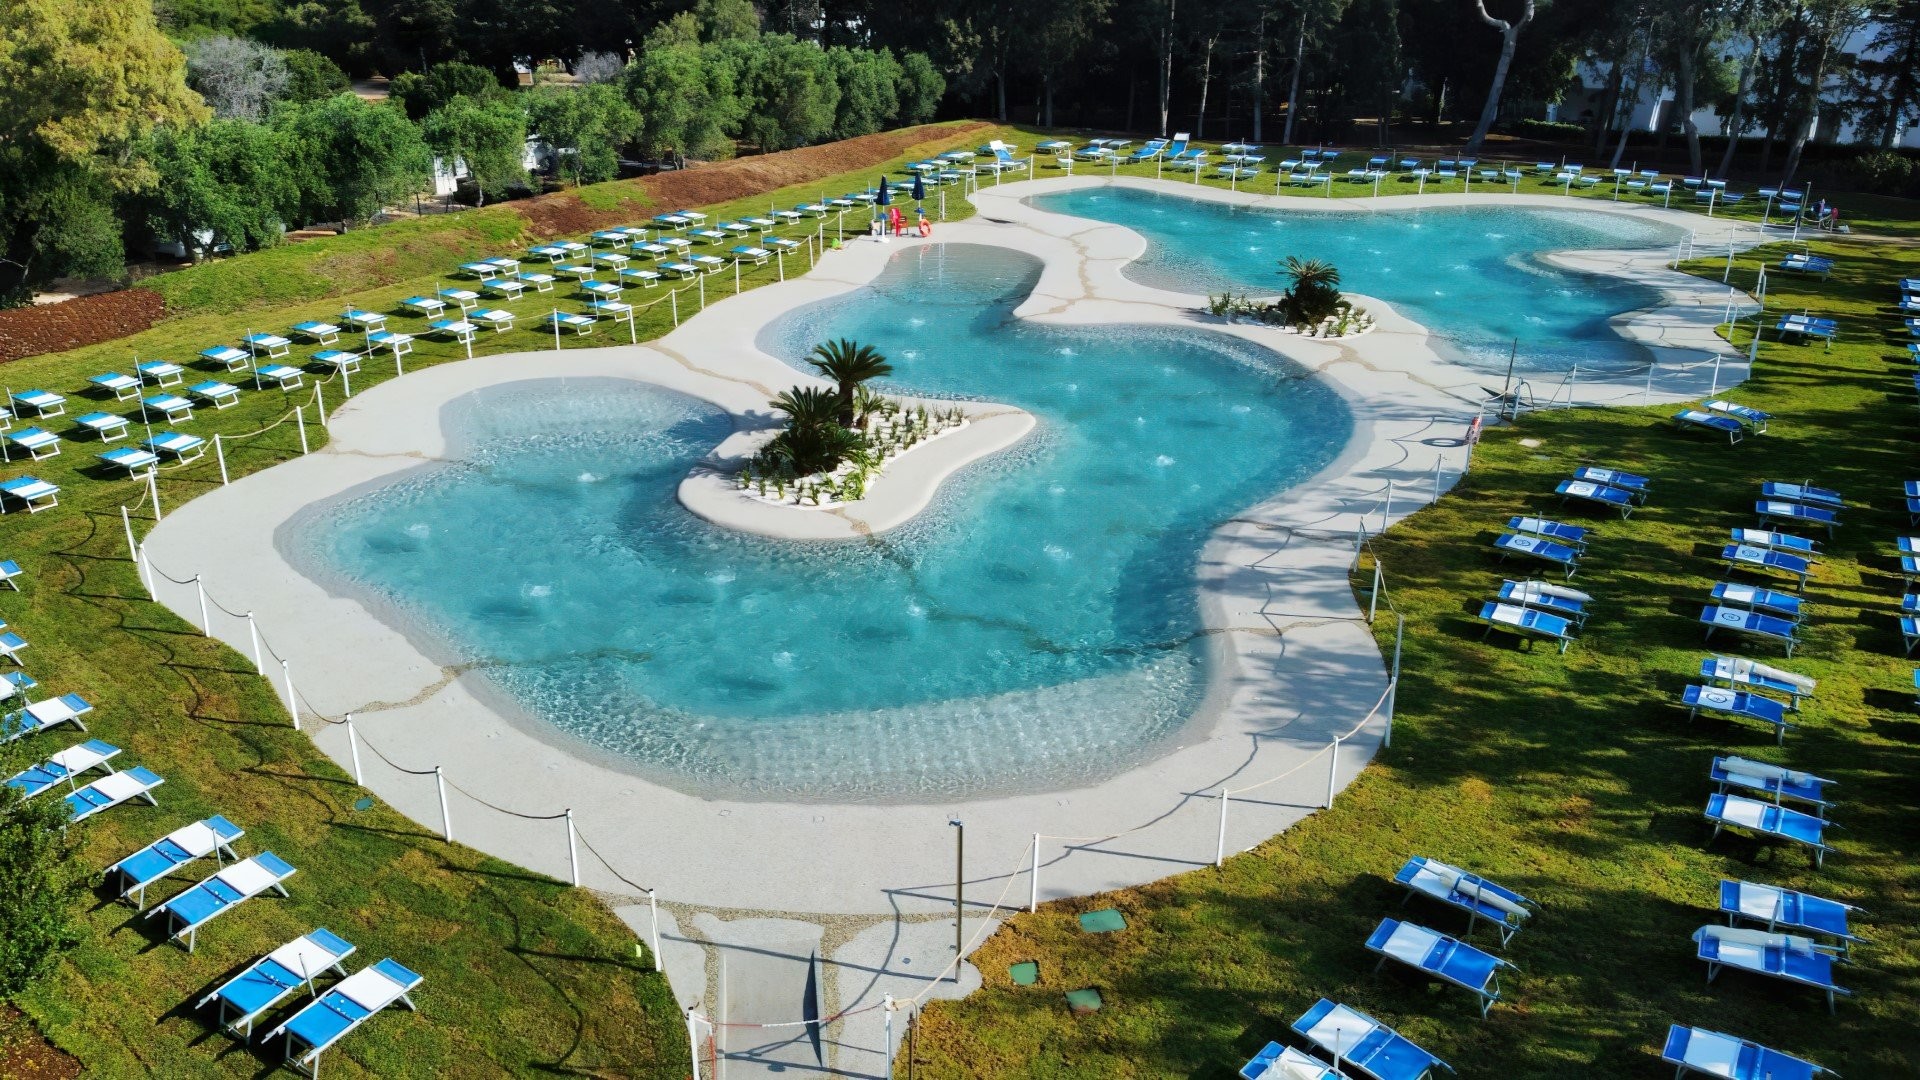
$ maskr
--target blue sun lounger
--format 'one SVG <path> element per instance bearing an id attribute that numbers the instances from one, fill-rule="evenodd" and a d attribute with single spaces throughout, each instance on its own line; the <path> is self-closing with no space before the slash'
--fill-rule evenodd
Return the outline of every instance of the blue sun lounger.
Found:
<path id="1" fill-rule="evenodd" d="M 1623 489 L 1633 493 L 1640 502 L 1644 502 L 1650 491 L 1651 479 L 1639 475 L 1604 467 L 1579 467 L 1573 473 L 1575 479 L 1589 481 Z"/>
<path id="2" fill-rule="evenodd" d="M 1802 316 L 1788 316 L 1781 319 L 1776 325 L 1776 331 L 1783 342 L 1788 335 L 1821 339 L 1827 348 L 1837 336 L 1839 326 L 1833 320 L 1809 318 Z"/>
<path id="3" fill-rule="evenodd" d="M 1771 725 L 1776 733 L 1776 744 L 1783 744 L 1785 730 L 1792 725 L 1785 718 L 1786 708 L 1782 703 L 1754 693 L 1717 687 L 1691 684 L 1683 692 L 1681 704 L 1689 709 L 1689 720 L 1693 719 L 1703 710 L 1715 713 L 1755 720 Z"/>
<path id="4" fill-rule="evenodd" d="M 1812 525 L 1824 527 L 1830 536 L 1839 524 L 1836 512 L 1821 506 L 1781 499 L 1763 499 L 1755 501 L 1755 509 L 1761 527 L 1765 528 L 1775 521 L 1801 525 Z"/>
<path id="5" fill-rule="evenodd" d="M 1823 866 L 1824 856 L 1830 848 L 1823 843 L 1824 830 L 1831 823 L 1814 815 L 1738 795 L 1713 794 L 1709 798 L 1704 816 L 1715 825 L 1709 843 L 1726 827 L 1736 827 L 1807 846 L 1811 849 L 1816 868 Z"/>
<path id="6" fill-rule="evenodd" d="M 1786 655 L 1790 657 L 1798 642 L 1795 636 L 1796 623 L 1756 611 L 1717 605 L 1703 606 L 1698 621 L 1707 627 L 1705 638 L 1710 641 L 1715 632 L 1725 630 L 1776 641 L 1783 645 Z"/>
<path id="7" fill-rule="evenodd" d="M 284 882 L 298 871 L 271 852 L 265 852 L 220 869 L 213 875 L 148 912 L 146 918 L 164 914 L 170 941 L 184 938 L 189 952 L 194 951 L 198 929 L 245 901 L 270 890 L 288 896 Z"/>
<path id="8" fill-rule="evenodd" d="M 1583 480 L 1567 480 L 1559 483 L 1555 490 L 1562 498 L 1563 505 L 1568 499 L 1575 499 L 1608 507 L 1619 511 L 1623 519 L 1628 518 L 1638 502 L 1633 493 L 1625 489 Z"/>
<path id="9" fill-rule="evenodd" d="M 1531 535 L 1503 534 L 1492 543 L 1503 560 L 1509 555 L 1523 555 L 1564 568 L 1566 578 L 1571 579 L 1577 570 L 1577 561 L 1581 552 L 1572 547 Z"/>
<path id="10" fill-rule="evenodd" d="M 1715 399 L 1703 402 L 1702 407 L 1711 412 L 1727 416 L 1739 421 L 1754 433 L 1765 433 L 1768 429 L 1768 424 L 1772 414 L 1723 399 Z"/>
<path id="11" fill-rule="evenodd" d="M 217 1015 L 221 1026 L 242 1039 L 250 1038 L 256 1020 L 302 986 L 318 997 L 314 981 L 330 970 L 346 978 L 343 961 L 357 950 L 354 945 L 320 927 L 277 948 L 196 1002 L 195 1008 L 203 1008 L 210 1002 L 218 1002 Z"/>
<path id="12" fill-rule="evenodd" d="M 1910 656 L 1917 645 L 1920 645 L 1920 618 L 1902 617 L 1899 621 L 1899 627 L 1903 641 L 1903 653 Z"/>
<path id="13" fill-rule="evenodd" d="M 1673 415 L 1673 420 L 1683 427 L 1703 428 L 1727 435 L 1731 444 L 1737 444 L 1745 435 L 1746 429 L 1738 420 L 1697 409 L 1684 409 Z"/>
<path id="14" fill-rule="evenodd" d="M 157 806 L 157 801 L 152 794 L 153 789 L 164 783 L 164 779 L 141 766 L 122 773 L 112 773 L 64 797 L 70 813 L 70 822 L 79 822 L 136 798 Z"/>
<path id="15" fill-rule="evenodd" d="M 23 576 L 23 571 L 17 562 L 10 560 L 0 560 L 0 582 L 15 591 L 20 591 L 17 581 L 19 577 Z"/>
<path id="16" fill-rule="evenodd" d="M 1559 652 L 1564 653 L 1572 641 L 1573 624 L 1569 618 L 1516 604 L 1489 601 L 1482 604 L 1478 619 L 1487 624 L 1482 635 L 1483 641 L 1496 627 L 1520 634 L 1528 645 L 1534 638 L 1543 638 L 1557 643 Z"/>
<path id="17" fill-rule="evenodd" d="M 1507 527 L 1517 533 L 1539 536 L 1571 546 L 1584 554 L 1590 529 L 1541 518 L 1516 516 L 1509 518 Z"/>
<path id="18" fill-rule="evenodd" d="M 389 957 L 348 977 L 266 1036 L 267 1040 L 285 1034 L 285 1062 L 295 1070 L 317 1077 L 317 1065 L 320 1054 L 374 1015 L 398 1001 L 415 1011 L 409 994 L 424 980 Z"/>
<path id="19" fill-rule="evenodd" d="M 25 769 L 5 781 L 5 785 L 19 790 L 24 801 L 64 783 L 70 791 L 74 788 L 75 778 L 95 768 L 100 768 L 109 774 L 114 773 L 110 761 L 122 752 L 119 748 L 100 740 L 89 740 L 53 754 L 48 760 Z"/>
<path id="20" fill-rule="evenodd" d="M 1381 956 L 1376 972 L 1391 959 L 1468 990 L 1476 995 L 1481 1016 L 1486 1016 L 1492 1004 L 1499 1000 L 1498 975 L 1500 968 L 1513 965 L 1480 949 L 1416 924 L 1385 918 L 1366 941 L 1366 947 Z"/>
<path id="21" fill-rule="evenodd" d="M 1510 890 L 1472 874 L 1432 859 L 1415 855 L 1395 874 L 1394 881 L 1409 890 L 1404 903 L 1417 893 L 1469 913 L 1469 936 L 1476 921 L 1484 919 L 1496 926 L 1503 944 L 1507 943 L 1531 913 L 1532 902 Z"/>
<path id="22" fill-rule="evenodd" d="M 1816 685 L 1815 680 L 1743 658 L 1717 656 L 1701 661 L 1700 677 L 1713 683 L 1730 687 L 1748 687 L 1789 696 L 1788 711 L 1798 711 L 1800 698 L 1812 696 Z"/>
<path id="23" fill-rule="evenodd" d="M 1849 914 L 1861 910 L 1854 906 L 1821 897 L 1773 886 L 1734 880 L 1721 880 L 1718 910 L 1727 915 L 1729 926 L 1742 919 L 1765 924 L 1769 931 L 1782 927 L 1829 936 L 1838 939 L 1841 955 L 1846 956 L 1852 943 L 1864 940 L 1851 932 L 1848 924 Z"/>
<path id="24" fill-rule="evenodd" d="M 1777 803 L 1787 800 L 1796 800 L 1813 806 L 1817 815 L 1822 817 L 1832 804 L 1826 795 L 1826 788 L 1836 783 L 1812 774 L 1731 755 L 1715 757 L 1708 774 L 1719 792 L 1725 793 L 1732 787 L 1770 797 Z"/>
<path id="25" fill-rule="evenodd" d="M 27 735 L 36 734 L 69 722 L 84 733 L 87 729 L 81 717 L 93 710 L 93 706 L 78 694 L 67 694 L 28 704 L 18 711 L 7 716 L 0 726 L 0 742 L 9 742 Z M 21 641 L 16 648 L 4 650 L 11 655 L 27 643 Z M 12 658 L 18 664 L 18 656 Z"/>
<path id="26" fill-rule="evenodd" d="M 1709 924 L 1697 930 L 1692 937 L 1697 946 L 1697 958 L 1707 962 L 1707 980 L 1710 984 L 1725 967 L 1764 975 L 1820 990 L 1825 995 L 1830 1013 L 1834 1011 L 1837 996 L 1850 996 L 1852 992 L 1834 983 L 1833 965 L 1839 954 L 1836 948 L 1819 945 L 1807 937 L 1761 930 Z"/>
<path id="27" fill-rule="evenodd" d="M 1729 571 L 1739 569 L 1764 570 L 1787 574 L 1797 579 L 1796 588 L 1804 590 L 1813 567 L 1809 560 L 1797 555 L 1744 544 L 1731 544 L 1722 548 L 1721 557 Z"/>
<path id="28" fill-rule="evenodd" d="M 1529 579 L 1524 581 L 1504 580 L 1499 593 L 1499 599 L 1570 619 L 1577 628 L 1583 627 L 1589 615 L 1585 605 L 1591 602 L 1591 597 L 1582 591 Z"/>
<path id="29" fill-rule="evenodd" d="M 215 816 L 180 828 L 109 866 L 103 874 L 108 888 L 119 886 L 119 899 L 132 898 L 137 911 L 144 908 L 144 891 L 148 886 L 206 855 L 213 854 L 222 862 L 226 858 L 238 858 L 231 845 L 244 835 L 244 830 L 222 816 Z"/>
<path id="30" fill-rule="evenodd" d="M 18 652 L 29 646 L 29 642 L 12 632 L 0 633 L 0 656 L 4 656 L 16 666 L 23 666 Z M 24 732 L 16 733 L 12 731 L 12 722 L 20 718 L 16 716 L 8 717 L 9 724 L 5 734 L 0 734 L 0 738 L 9 741 Z M 0 630 L 4 629 L 5 624 L 0 622 Z"/>
<path id="31" fill-rule="evenodd" d="M 20 502 L 29 513 L 35 513 L 57 506 L 59 489 L 56 485 L 28 474 L 0 483 L 0 495 Z M 4 499 L 0 499 L 0 513 L 5 511 Z"/>
<path id="32" fill-rule="evenodd" d="M 1844 500 L 1838 491 L 1798 483 L 1770 481 L 1762 483 L 1762 497 L 1769 499 L 1779 499 L 1818 506 L 1837 511 L 1844 508 Z"/>
<path id="33" fill-rule="evenodd" d="M 1750 1041 L 1706 1029 L 1671 1024 L 1661 1059 L 1676 1066 L 1676 1080 L 1692 1072 L 1724 1080 L 1812 1080 L 1829 1070 Z"/>
<path id="34" fill-rule="evenodd" d="M 1420 1080 L 1431 1075 L 1436 1066 L 1452 1071 L 1446 1063 L 1371 1017 L 1348 1006 L 1323 998 L 1292 1024 L 1293 1030 L 1320 1048 L 1333 1053 L 1337 1072 L 1343 1065 L 1377 1080 Z"/>
<path id="35" fill-rule="evenodd" d="M 1819 553 L 1819 543 L 1811 539 L 1773 530 L 1754 528 L 1732 528 L 1730 538 L 1736 543 L 1762 547 L 1810 558 L 1816 557 Z"/>
<path id="36" fill-rule="evenodd" d="M 1796 624 L 1804 619 L 1804 601 L 1796 594 L 1740 583 L 1722 582 L 1716 584 L 1711 592 L 1711 598 L 1725 606 L 1739 606 L 1784 618 Z"/>
<path id="37" fill-rule="evenodd" d="M 1326 1063 L 1296 1048 L 1284 1046 L 1277 1042 L 1270 1042 L 1241 1068 L 1238 1075 L 1245 1080 L 1347 1080 Z"/>

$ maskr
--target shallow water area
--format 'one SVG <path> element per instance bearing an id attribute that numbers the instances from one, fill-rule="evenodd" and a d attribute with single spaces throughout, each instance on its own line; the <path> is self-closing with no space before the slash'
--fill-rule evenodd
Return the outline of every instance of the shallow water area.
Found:
<path id="1" fill-rule="evenodd" d="M 1675 226 L 1591 209 L 1499 206 L 1372 210 L 1297 210 L 1241 207 L 1129 187 L 1093 187 L 1031 197 L 1038 209 L 1125 226 L 1148 240 L 1146 255 L 1125 267 L 1126 276 L 1143 284 L 1184 293 L 1248 292 L 1275 296 L 1287 286 L 1277 267 L 1289 255 L 1331 261 L 1340 272 L 1342 290 L 1379 298 L 1433 332 L 1435 346 L 1445 357 L 1485 371 L 1503 371 L 1512 350 L 1519 370 L 1618 372 L 1644 368 L 1648 357 L 1613 331 L 1609 319 L 1659 303 L 1659 293 L 1645 286 L 1559 268 L 1540 257 L 1553 251 L 1671 247 L 1684 233 Z"/>
<path id="2" fill-rule="evenodd" d="M 864 541 L 795 543 L 729 533 L 687 514 L 672 493 L 688 469 L 732 430 L 725 414 L 694 400 L 623 380 L 528 381 L 469 395 L 444 413 L 456 460 L 323 507 L 286 546 L 300 565 L 377 605 L 449 660 L 471 665 L 522 712 L 633 772 L 687 791 L 750 798 L 906 801 L 1023 792 L 1091 783 L 1150 758 L 1184 727 L 1207 687 L 1194 569 L 1201 544 L 1223 519 L 1316 473 L 1344 449 L 1352 424 L 1337 394 L 1276 355 L 1224 336 L 1175 329 L 1038 327 L 1010 316 L 1038 278 L 1037 261 L 1002 248 L 933 246 L 904 249 L 874 285 L 784 316 L 762 336 L 765 349 L 795 365 L 818 340 L 845 336 L 878 346 L 897 369 L 885 389 L 1012 402 L 1038 415 L 1041 427 L 1018 447 L 965 469 L 912 524 Z"/>

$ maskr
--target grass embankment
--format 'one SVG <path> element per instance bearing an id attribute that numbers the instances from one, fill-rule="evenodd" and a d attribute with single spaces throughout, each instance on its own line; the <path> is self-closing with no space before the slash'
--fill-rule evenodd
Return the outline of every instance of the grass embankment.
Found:
<path id="1" fill-rule="evenodd" d="M 1737 445 L 1671 428 L 1666 407 L 1537 414 L 1488 434 L 1463 485 L 1377 541 L 1392 601 L 1406 617 L 1405 664 L 1394 739 L 1336 805 L 1223 867 L 1016 916 L 975 955 L 986 988 L 965 1001 L 930 1005 L 919 1030 L 917 1076 L 1228 1076 L 1323 994 L 1367 1011 L 1446 1059 L 1464 1076 L 1667 1076 L 1656 1057 L 1668 1022 L 1693 1023 L 1754 1038 L 1853 1076 L 1913 1075 L 1912 1033 L 1920 1028 L 1920 882 L 1913 778 L 1920 764 L 1909 660 L 1900 656 L 1895 536 L 1909 532 L 1900 483 L 1918 476 L 1912 373 L 1888 301 L 1913 264 L 1896 250 L 1815 244 L 1841 262 L 1832 282 L 1773 274 L 1771 310 L 1807 308 L 1845 322 L 1835 346 L 1762 344 L 1755 378 L 1732 396 L 1776 414 L 1772 432 Z M 1751 526 L 1760 481 L 1803 478 L 1842 490 L 1851 504 L 1807 594 L 1813 612 L 1792 661 L 1764 645 L 1715 644 L 1817 677 L 1820 689 L 1782 749 L 1759 727 L 1687 715 L 1673 704 L 1708 652 L 1696 620 L 1730 527 Z M 1465 865 L 1541 901 L 1541 912 L 1503 953 L 1522 969 L 1501 979 L 1507 1000 L 1480 1021 L 1467 995 L 1392 966 L 1378 975 L 1363 942 L 1382 916 L 1406 917 L 1458 935 L 1464 919 L 1423 900 L 1404 908 L 1390 876 L 1413 853 Z M 1711 921 L 1723 876 L 1793 886 L 1867 907 L 1861 946 L 1839 980 L 1857 991 L 1831 1018 L 1814 992 L 1734 972 L 1707 986 L 1688 934 Z M 1564 516 L 1597 530 L 1576 586 L 1597 596 L 1596 613 L 1572 651 L 1521 650 L 1504 634 L 1483 642 L 1471 614 L 1517 566 L 1497 566 L 1486 545 L 1510 513 Z M 1839 780 L 1837 850 L 1817 872 L 1804 851 L 1725 834 L 1708 848 L 1706 771 L 1715 752 L 1738 752 Z M 1625 521 L 1560 507 L 1548 492 L 1577 465 L 1598 461 L 1655 477 L 1651 503 Z M 1081 934 L 1074 915 L 1114 904 L 1132 927 L 1118 934 Z M 1098 986 L 1107 1008 L 1089 1017 L 1070 1016 L 1062 991 Z M 1040 985 L 1012 987 L 1007 965 L 1039 960 Z M 1380 620 L 1379 640 L 1391 648 L 1392 619 Z M 1758 255 L 1741 260 L 1747 285 Z"/>
<path id="2" fill-rule="evenodd" d="M 81 944 L 17 1002 L 43 1034 L 93 1076 L 256 1074 L 281 1048 L 252 1052 L 211 1026 L 191 1004 L 255 956 L 318 925 L 358 945 L 350 970 L 390 954 L 425 976 L 418 1018 L 399 1012 L 367 1024 L 326 1056 L 329 1075 L 447 1076 L 554 1071 L 595 1075 L 678 1077 L 687 1073 L 685 1036 L 669 989 L 631 933 L 594 897 L 440 839 L 383 806 L 354 810 L 363 790 L 291 727 L 276 694 L 246 660 L 145 599 L 127 555 L 118 507 L 139 500 L 141 485 L 99 473 L 95 444 L 72 433 L 72 417 L 97 408 L 134 415 L 138 408 L 83 394 L 86 377 L 160 355 L 185 363 L 210 344 L 235 341 L 248 326 L 281 331 L 298 320 L 336 314 L 346 303 L 387 311 L 464 258 L 515 251 L 518 233 L 487 211 L 376 230 L 199 267 L 163 280 L 196 314 L 174 318 L 127 340 L 7 364 L 11 388 L 44 387 L 69 396 L 67 415 L 38 423 L 73 440 L 57 458 L 5 468 L 5 477 L 28 472 L 62 485 L 61 507 L 36 515 L 6 515 L 0 553 L 27 568 L 22 593 L 0 592 L 0 616 L 32 643 L 24 657 L 42 695 L 78 691 L 96 705 L 89 732 L 124 749 L 119 765 L 144 764 L 165 778 L 157 807 L 123 806 L 79 827 L 81 865 L 100 868 L 179 825 L 219 812 L 247 828 L 242 854 L 271 849 L 299 868 L 287 899 L 256 899 L 210 926 L 193 955 L 159 941 L 158 925 L 95 893 L 84 901 Z M 181 429 L 205 436 L 254 432 L 312 394 L 248 390 L 235 408 L 199 410 Z M 236 478 L 299 453 L 299 428 L 289 423 L 228 445 L 227 465 Z M 707 208 L 718 219 L 858 187 L 874 169 Z M 170 508 L 220 483 L 213 457 L 161 474 L 162 503 Z M 482 351 L 535 348 L 552 339 L 526 330 L 482 338 Z M 422 340 L 409 370 L 461 357 L 453 345 Z M 64 729 L 28 740 L 36 758 L 78 741 Z M 353 381 L 357 391 L 393 375 L 391 360 L 371 362 Z M 642 217 L 650 210 L 618 191 L 588 194 Z M 671 326 L 664 304 L 637 325 L 645 338 Z M 11 1024 L 0 1061 L 28 1060 Z M 775 280 L 772 265 L 745 276 L 746 287 Z M 568 345 L 610 344 L 608 326 Z M 307 436 L 316 448 L 326 440 L 309 407 Z M 972 139 L 949 134 L 911 157 Z M 519 304 L 529 321 L 545 310 L 544 297 Z M 266 306 L 283 295 L 317 297 L 291 307 Z M 806 268 L 803 255 L 787 257 L 790 273 Z M 203 862 L 182 877 L 196 879 L 214 868 Z M 193 367 L 194 377 L 242 378 Z M 331 405 L 341 402 L 339 381 L 327 388 Z"/>

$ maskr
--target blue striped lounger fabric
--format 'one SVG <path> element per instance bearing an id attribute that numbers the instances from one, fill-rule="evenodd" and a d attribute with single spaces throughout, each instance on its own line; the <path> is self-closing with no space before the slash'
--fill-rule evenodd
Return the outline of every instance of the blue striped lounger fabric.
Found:
<path id="1" fill-rule="evenodd" d="M 1770 725 L 1776 733 L 1776 744 L 1783 743 L 1785 730 L 1792 725 L 1785 718 L 1786 708 L 1783 703 L 1752 692 L 1692 684 L 1683 691 L 1681 703 L 1689 709 L 1689 720 L 1704 711 L 1753 720 Z"/>
<path id="2" fill-rule="evenodd" d="M 1292 1025 L 1293 1030 L 1322 1049 L 1333 1053 L 1340 1064 L 1377 1080 L 1424 1080 L 1438 1067 L 1453 1071 L 1443 1061 L 1366 1014 L 1323 997 Z"/>
<path id="3" fill-rule="evenodd" d="M 1730 926 L 1742 919 L 1764 924 L 1769 931 L 1781 927 L 1837 938 L 1844 956 L 1852 943 L 1863 940 L 1849 930 L 1849 915 L 1861 909 L 1844 903 L 1776 886 L 1733 880 L 1722 880 L 1719 892 L 1719 910 L 1727 915 Z"/>
<path id="4" fill-rule="evenodd" d="M 1502 944 L 1507 943 L 1531 913 L 1532 902 L 1519 894 L 1478 876 L 1436 860 L 1414 855 L 1395 873 L 1394 881 L 1408 890 L 1408 900 L 1418 893 L 1469 914 L 1469 936 L 1476 922 L 1484 919 L 1497 927 Z"/>
<path id="5" fill-rule="evenodd" d="M 1727 435 L 1731 444 L 1736 444 L 1744 438 L 1747 429 L 1740 422 L 1730 417 L 1721 416 L 1698 409 L 1684 409 L 1672 416 L 1674 421 L 1684 427 L 1701 428 Z"/>
<path id="6" fill-rule="evenodd" d="M 413 1011 L 410 992 L 421 984 L 423 978 L 388 957 L 348 977 L 266 1036 L 269 1041 L 276 1036 L 285 1036 L 285 1062 L 295 1070 L 317 1077 L 319 1055 L 361 1024 L 397 1001 Z"/>
<path id="7" fill-rule="evenodd" d="M 1812 1080 L 1829 1070 L 1753 1042 L 1701 1028 L 1671 1024 L 1661 1059 L 1676 1066 L 1676 1079 L 1694 1072 L 1721 1080 Z"/>
<path id="8" fill-rule="evenodd" d="M 1782 644 L 1789 658 L 1798 643 L 1795 633 L 1796 624 L 1791 621 L 1759 612 L 1721 605 L 1708 605 L 1703 608 L 1698 620 L 1707 627 L 1705 636 L 1709 641 L 1716 631 L 1730 631 L 1773 640 Z"/>
<path id="9" fill-rule="evenodd" d="M 1536 536 L 1529 535 L 1504 534 L 1492 542 L 1503 559 L 1510 555 L 1519 555 L 1543 561 L 1565 569 L 1565 578 L 1571 579 L 1576 572 L 1579 553 L 1575 548 Z"/>
<path id="10" fill-rule="evenodd" d="M 1817 945 L 1811 938 L 1762 930 L 1709 924 L 1698 929 L 1692 937 L 1697 946 L 1697 958 L 1707 963 L 1707 979 L 1710 983 L 1727 967 L 1818 989 L 1826 998 L 1830 1013 L 1834 1011 L 1836 997 L 1852 993 L 1834 983 L 1833 966 L 1839 951 L 1833 947 Z"/>
<path id="11" fill-rule="evenodd" d="M 119 899 L 132 899 L 137 909 L 144 908 L 144 892 L 148 886 L 208 854 L 238 859 L 231 845 L 244 835 L 244 830 L 222 816 L 214 816 L 177 829 L 108 867 L 104 874 L 107 886 L 120 888 Z"/>
<path id="12" fill-rule="evenodd" d="M 1807 846 L 1812 852 L 1816 868 L 1823 866 L 1824 854 L 1830 849 L 1822 841 L 1828 822 L 1814 815 L 1738 795 L 1714 794 L 1709 797 L 1705 817 L 1716 826 L 1709 843 L 1724 829 L 1730 827 L 1740 828 Z"/>
<path id="13" fill-rule="evenodd" d="M 264 852 L 226 867 L 148 912 L 146 918 L 164 914 L 170 940 L 184 939 L 189 952 L 194 951 L 198 929 L 248 900 L 269 890 L 288 895 L 283 883 L 298 871 L 271 852 Z"/>
<path id="14" fill-rule="evenodd" d="M 1583 480 L 1569 480 L 1558 483 L 1556 491 L 1562 498 L 1563 503 L 1569 499 L 1575 499 L 1608 507 L 1619 511 L 1623 519 L 1629 517 L 1638 503 L 1632 493 L 1626 489 Z"/>
<path id="15" fill-rule="evenodd" d="M 1567 617 L 1519 605 L 1491 601 L 1483 603 L 1479 613 L 1479 620 L 1487 624 L 1482 636 L 1483 641 L 1496 627 L 1518 633 L 1528 645 L 1534 638 L 1543 638 L 1557 643 L 1559 652 L 1564 653 L 1571 643 L 1572 623 Z"/>
<path id="16" fill-rule="evenodd" d="M 245 1040 L 251 1035 L 254 1023 L 282 1000 L 304 986 L 316 995 L 315 980 L 330 971 L 346 977 L 343 961 L 357 950 L 355 946 L 321 927 L 284 944 L 252 964 L 196 1003 L 197 1009 L 217 1000 L 219 1022 L 231 1033 Z"/>
<path id="17" fill-rule="evenodd" d="M 1419 925 L 1387 918 L 1381 922 L 1365 944 L 1369 950 L 1381 955 L 1376 972 L 1390 959 L 1475 993 L 1482 1018 L 1499 998 L 1498 972 L 1511 964 L 1471 945 Z"/>

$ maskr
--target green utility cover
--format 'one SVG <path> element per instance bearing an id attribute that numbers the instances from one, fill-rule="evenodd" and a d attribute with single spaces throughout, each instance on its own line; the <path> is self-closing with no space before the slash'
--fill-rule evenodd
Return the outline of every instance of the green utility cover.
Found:
<path id="1" fill-rule="evenodd" d="M 1037 962 L 1028 961 L 1014 964 L 1008 969 L 1010 979 L 1015 985 L 1024 986 L 1030 986 L 1037 983 L 1039 976 L 1039 970 Z"/>
<path id="2" fill-rule="evenodd" d="M 1099 1010 L 1104 1005 L 1098 989 L 1089 987 L 1083 989 L 1068 991 L 1065 996 L 1072 1012 L 1076 1015 L 1086 1015 Z"/>
<path id="3" fill-rule="evenodd" d="M 1094 933 L 1119 931 L 1127 928 L 1127 924 L 1121 912 L 1112 908 L 1080 914 L 1079 922 L 1083 931 Z"/>

